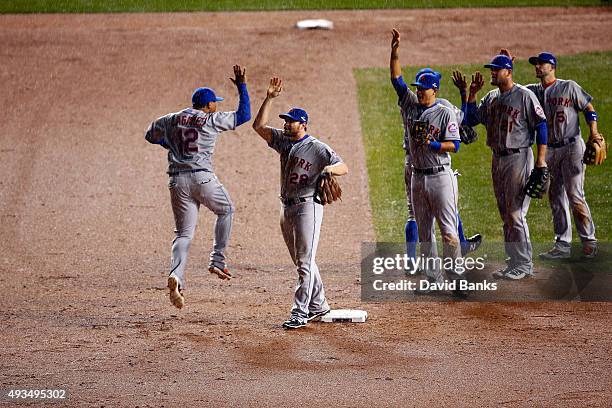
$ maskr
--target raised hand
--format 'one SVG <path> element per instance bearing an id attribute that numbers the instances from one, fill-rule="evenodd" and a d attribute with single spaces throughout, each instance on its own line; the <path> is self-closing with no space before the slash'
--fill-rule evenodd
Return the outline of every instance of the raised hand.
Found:
<path id="1" fill-rule="evenodd" d="M 472 75 L 472 77 L 470 85 L 470 94 L 475 94 L 477 93 L 483 88 L 484 84 L 484 79 L 482 75 L 479 71 Z"/>
<path id="2" fill-rule="evenodd" d="M 239 65 L 235 65 L 233 66 L 234 74 L 234 78 L 230 78 L 231 81 L 236 85 L 241 83 L 245 83 L 247 82 L 246 73 L 246 67 L 243 68 Z"/>
<path id="3" fill-rule="evenodd" d="M 392 33 L 391 48 L 394 50 L 398 49 L 400 44 L 400 34 L 398 30 L 394 28 L 392 29 Z"/>
<path id="4" fill-rule="evenodd" d="M 509 50 L 505 48 L 501 48 L 500 51 L 500 55 L 504 55 L 510 57 L 512 61 L 513 63 L 515 59 L 515 56 L 511 54 Z"/>
<path id="5" fill-rule="evenodd" d="M 464 75 L 459 71 L 453 71 L 452 76 L 452 80 L 454 85 L 461 91 L 466 91 L 467 89 L 467 83 L 465 75 Z"/>
<path id="6" fill-rule="evenodd" d="M 270 98 L 274 98 L 278 96 L 282 91 L 282 81 L 279 77 L 274 77 L 270 79 L 270 83 L 267 90 L 267 96 Z"/>

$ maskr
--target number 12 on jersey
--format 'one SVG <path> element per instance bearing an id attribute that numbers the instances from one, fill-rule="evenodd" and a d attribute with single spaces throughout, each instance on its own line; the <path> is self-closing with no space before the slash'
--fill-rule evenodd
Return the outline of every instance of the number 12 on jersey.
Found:
<path id="1" fill-rule="evenodd" d="M 176 127 L 175 139 L 179 147 L 181 156 L 186 159 L 192 158 L 194 154 L 198 154 L 198 146 L 196 142 L 198 138 L 198 133 L 196 129 L 190 128 L 184 128 Z"/>

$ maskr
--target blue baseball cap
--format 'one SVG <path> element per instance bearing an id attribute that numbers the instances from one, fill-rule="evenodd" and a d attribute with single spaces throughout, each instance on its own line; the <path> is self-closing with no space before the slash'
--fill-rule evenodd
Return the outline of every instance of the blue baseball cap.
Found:
<path id="1" fill-rule="evenodd" d="M 439 72 L 434 71 L 432 68 L 426 67 L 427 68 L 423 68 L 418 71 L 415 76 L 415 80 L 418 81 L 420 76 L 426 73 L 430 73 L 433 74 L 438 77 L 439 80 L 441 80 L 442 76 Z"/>
<path id="2" fill-rule="evenodd" d="M 507 69 L 511 70 L 513 69 L 513 65 L 512 60 L 511 58 L 505 55 L 496 55 L 491 61 L 489 64 L 485 64 L 484 66 L 485 68 L 502 69 Z"/>
<path id="3" fill-rule="evenodd" d="M 542 52 L 537 56 L 533 56 L 529 58 L 529 63 L 533 65 L 535 65 L 539 63 L 549 63 L 555 66 L 557 65 L 557 60 L 555 56 L 551 53 L 547 52 Z"/>
<path id="4" fill-rule="evenodd" d="M 198 87 L 192 95 L 192 104 L 195 106 L 204 106 L 210 102 L 216 102 L 223 101 L 224 98 L 216 96 L 215 92 L 211 88 L 203 87 Z"/>
<path id="5" fill-rule="evenodd" d="M 424 73 L 420 75 L 417 81 L 416 81 L 410 85 L 418 87 L 425 89 L 439 89 L 440 85 L 440 78 L 434 73 Z"/>
<path id="6" fill-rule="evenodd" d="M 308 115 L 306 111 L 300 108 L 294 107 L 289 112 L 282 114 L 279 115 L 279 117 L 286 120 L 299 122 L 302 123 L 307 123 L 308 121 Z"/>

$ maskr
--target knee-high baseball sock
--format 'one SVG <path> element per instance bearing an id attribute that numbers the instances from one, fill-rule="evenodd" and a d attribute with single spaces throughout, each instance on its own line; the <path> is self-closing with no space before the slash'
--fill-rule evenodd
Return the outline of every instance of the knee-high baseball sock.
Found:
<path id="1" fill-rule="evenodd" d="M 411 258 L 416 259 L 416 251 L 418 240 L 418 229 L 416 221 L 410 219 L 405 225 L 406 255 Z"/>

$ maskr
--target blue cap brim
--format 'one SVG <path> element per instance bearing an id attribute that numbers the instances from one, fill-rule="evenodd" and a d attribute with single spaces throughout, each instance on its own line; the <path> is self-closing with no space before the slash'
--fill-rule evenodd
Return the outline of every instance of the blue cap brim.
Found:
<path id="1" fill-rule="evenodd" d="M 425 84 L 419 82 L 418 82 L 411 83 L 411 86 L 414 86 L 419 87 L 425 89 L 437 89 L 437 88 L 433 86 L 429 86 Z"/>
<path id="2" fill-rule="evenodd" d="M 216 97 L 216 102 L 222 101 L 225 99 L 221 97 Z"/>
<path id="3" fill-rule="evenodd" d="M 507 68 L 507 67 L 494 64 L 485 64 L 484 66 L 485 68 L 502 69 L 514 69 L 512 68 Z"/>
<path id="4" fill-rule="evenodd" d="M 297 118 L 292 116 L 288 114 L 280 114 L 279 117 L 283 119 L 297 122 L 304 123 L 300 118 Z"/>

